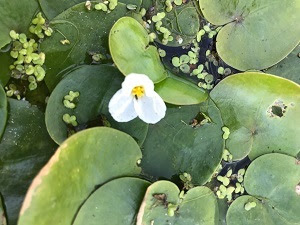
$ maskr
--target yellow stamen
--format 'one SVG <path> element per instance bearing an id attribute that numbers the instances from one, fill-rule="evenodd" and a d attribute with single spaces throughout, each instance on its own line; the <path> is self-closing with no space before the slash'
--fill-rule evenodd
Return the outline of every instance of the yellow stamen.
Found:
<path id="1" fill-rule="evenodd" d="M 144 88 L 143 86 L 137 86 L 133 88 L 131 94 L 132 92 L 132 96 L 133 95 L 137 98 L 139 98 L 143 96 L 144 96 L 145 93 Z"/>

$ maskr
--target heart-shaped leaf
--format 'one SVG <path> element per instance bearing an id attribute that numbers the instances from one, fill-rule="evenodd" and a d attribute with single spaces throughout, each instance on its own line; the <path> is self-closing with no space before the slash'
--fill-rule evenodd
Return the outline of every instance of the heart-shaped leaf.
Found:
<path id="1" fill-rule="evenodd" d="M 45 65 L 47 69 L 47 74 L 45 78 L 46 83 L 49 89 L 53 90 L 56 85 L 61 79 L 67 70 L 73 69 L 76 65 L 89 63 L 93 60 L 89 53 L 95 53 L 105 55 L 109 53 L 108 46 L 108 34 L 111 28 L 117 19 L 123 16 L 127 13 L 126 5 L 119 3 L 117 7 L 112 12 L 108 14 L 105 12 L 92 9 L 88 11 L 85 6 L 85 3 L 80 3 L 65 11 L 50 21 L 50 25 L 55 31 L 51 37 L 42 42 L 41 49 L 46 55 Z M 62 40 L 69 40 L 70 44 L 61 44 Z"/>
<path id="2" fill-rule="evenodd" d="M 219 55 L 226 63 L 235 68 L 243 71 L 251 69 L 256 69 L 258 70 L 267 68 L 279 62 L 285 57 L 298 45 L 300 38 L 300 28 L 299 24 L 300 16 L 300 0 L 245 0 L 241 1 L 223 0 L 199 0 L 200 7 L 206 19 L 213 24 L 218 25 L 225 25 L 218 34 L 216 47 Z"/>
<path id="3" fill-rule="evenodd" d="M 7 218 L 10 225 L 15 225 L 17 222 L 19 211 L 27 190 L 31 182 L 34 177 L 42 167 L 50 158 L 57 146 L 51 139 L 48 134 L 44 122 L 44 115 L 37 107 L 31 106 L 28 102 L 11 99 L 9 101 L 9 111 L 7 123 L 3 136 L 0 142 L 0 188 L 6 206 Z"/>
<path id="4" fill-rule="evenodd" d="M 116 22 L 112 28 L 109 35 L 109 46 L 111 55 L 114 62 L 118 68 L 125 76 L 131 73 L 135 73 L 146 74 L 155 84 L 163 80 L 167 77 L 167 73 L 164 68 L 161 62 L 157 49 L 153 46 L 148 44 L 150 40 L 148 34 L 144 27 L 137 21 L 130 17 L 123 17 Z"/>
<path id="5" fill-rule="evenodd" d="M 227 214 L 227 224 L 230 225 L 243 224 L 252 225 L 256 224 L 273 225 L 278 225 L 299 224 L 300 218 L 299 210 L 300 206 L 300 170 L 299 161 L 292 157 L 276 153 L 264 155 L 258 158 L 251 163 L 245 174 L 245 188 L 248 194 L 253 196 L 242 196 L 235 200 L 230 207 Z M 251 203 L 253 207 L 248 207 Z"/>
<path id="6" fill-rule="evenodd" d="M 34 180 L 29 189 L 22 207 L 18 225 L 39 225 L 44 224 L 71 225 L 74 217 L 80 206 L 91 193 L 94 189 L 96 185 L 100 185 L 114 178 L 122 176 L 132 176 L 140 173 L 140 169 L 137 165 L 137 161 L 142 157 L 139 147 L 133 139 L 128 135 L 122 132 L 109 128 L 102 127 L 100 128 L 93 128 L 77 133 L 63 143 L 54 155 Z"/>
<path id="7" fill-rule="evenodd" d="M 123 131 L 129 134 L 136 139 L 137 139 L 139 144 L 142 144 L 146 136 L 148 128 L 148 125 L 137 118 L 134 120 L 127 123 L 118 123 L 111 117 L 108 111 L 108 104 L 112 96 L 121 88 L 121 84 L 124 78 L 120 72 L 115 67 L 107 65 L 101 65 L 97 66 L 83 66 L 69 73 L 56 87 L 49 98 L 46 110 L 46 125 L 50 135 L 56 143 L 61 143 L 69 136 L 69 128 L 63 120 L 63 114 L 75 115 L 78 123 L 78 127 L 73 129 L 83 129 L 87 128 L 89 122 L 94 121 L 95 126 L 110 126 Z M 76 100 L 76 108 L 72 109 L 65 107 L 63 102 L 66 95 L 70 92 L 68 91 L 79 92 L 79 96 Z"/>
<path id="8" fill-rule="evenodd" d="M 217 224 L 218 218 L 218 207 L 216 198 L 212 191 L 206 187 L 197 187 L 190 190 L 185 194 L 181 196 L 180 191 L 176 185 L 168 181 L 158 181 L 148 187 L 142 204 L 140 208 L 136 225 L 150 225 L 154 224 L 158 225 L 171 224 L 176 224 L 193 225 L 197 224 L 202 225 L 213 225 Z"/>
<path id="9" fill-rule="evenodd" d="M 299 55 L 300 53 L 300 45 L 298 45 L 286 58 L 274 66 L 266 70 L 265 72 L 271 74 L 277 75 L 288 79 L 300 84 L 300 65 L 299 67 L 300 59 Z"/>
<path id="10" fill-rule="evenodd" d="M 129 225 L 136 224 L 136 218 L 140 205 L 142 202 L 145 193 L 150 183 L 144 180 L 137 178 L 127 177 L 116 179 L 107 183 L 102 186 L 91 195 L 84 204 L 79 211 L 74 221 L 73 225 L 107 225 L 118 224 Z"/>
<path id="11" fill-rule="evenodd" d="M 299 120 L 300 108 L 300 86 L 293 82 L 282 78 L 266 74 L 255 72 L 245 72 L 247 73 L 233 75 L 221 81 L 213 90 L 210 94 L 212 99 L 220 110 L 224 124 L 229 128 L 230 132 L 229 138 L 226 141 L 226 146 L 232 154 L 234 159 L 241 159 L 249 154 L 251 160 L 263 154 L 274 152 L 284 153 L 292 156 L 296 156 L 300 148 L 300 139 L 295 138 L 295 134 L 300 132 Z"/>
<path id="12" fill-rule="evenodd" d="M 150 126 L 146 139 L 143 145 L 143 157 L 142 164 L 143 172 L 156 178 L 164 177 L 169 179 L 180 173 L 187 172 L 192 176 L 192 183 L 200 185 L 206 183 L 214 172 L 219 164 L 221 159 L 224 145 L 224 141 L 222 138 L 222 129 L 223 123 L 219 111 L 213 103 L 210 101 L 199 105 L 168 108 L 165 118 L 158 123 Z"/>

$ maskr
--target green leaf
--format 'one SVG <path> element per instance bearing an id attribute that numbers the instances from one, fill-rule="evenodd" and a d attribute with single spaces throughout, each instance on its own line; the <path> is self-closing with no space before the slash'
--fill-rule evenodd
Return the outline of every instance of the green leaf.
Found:
<path id="1" fill-rule="evenodd" d="M 120 72 L 115 67 L 107 65 L 91 66 L 85 65 L 69 73 L 56 87 L 49 98 L 46 110 L 46 125 L 50 135 L 59 145 L 68 137 L 68 126 L 62 119 L 64 114 L 74 115 L 76 116 L 79 127 L 86 128 L 84 125 L 91 121 L 96 120 L 96 126 L 101 126 L 101 119 L 108 122 L 113 127 L 127 133 L 137 140 L 139 144 L 142 144 L 146 136 L 148 128 L 148 125 L 137 118 L 134 120 L 127 123 L 119 123 L 114 120 L 108 111 L 108 104 L 113 95 L 121 88 L 121 84 L 124 78 Z M 64 96 L 68 95 L 69 91 L 79 92 L 80 96 L 76 99 L 76 108 L 72 109 L 66 108 L 63 103 Z"/>
<path id="2" fill-rule="evenodd" d="M 2 86 L 0 84 L 0 140 L 5 128 L 7 117 L 7 99 L 6 94 Z"/>
<path id="3" fill-rule="evenodd" d="M 28 191 L 20 213 L 20 216 L 18 225 L 39 225 L 44 224 L 71 225 L 74 217 L 80 206 L 91 193 L 94 189 L 96 185 L 100 185 L 114 178 L 124 176 L 132 176 L 140 173 L 140 169 L 137 165 L 137 161 L 142 157 L 139 147 L 133 139 L 128 135 L 122 132 L 109 128 L 102 127 L 100 128 L 93 128 L 77 133 L 63 143 L 55 154 L 40 172 L 31 185 Z"/>
<path id="4" fill-rule="evenodd" d="M 253 196 L 244 196 L 240 197 L 231 204 L 227 214 L 227 224 L 230 225 L 242 224 L 249 225 L 259 224 L 270 225 L 278 225 L 299 224 L 300 218 L 299 210 L 300 206 L 299 193 L 296 192 L 296 187 L 299 186 L 300 176 L 300 168 L 297 164 L 295 158 L 285 155 L 276 153 L 272 153 L 261 156 L 251 163 L 245 174 L 245 188 L 248 194 Z M 245 205 L 249 202 L 256 202 L 256 207 L 249 210 L 245 210 Z"/>
<path id="5" fill-rule="evenodd" d="M 10 65 L 13 64 L 13 58 L 11 57 L 9 52 L 0 52 L 0 69 L 1 67 L 0 74 L 0 85 L 2 85 L 4 87 L 8 82 L 10 78 L 11 70 L 9 68 Z"/>
<path id="6" fill-rule="evenodd" d="M 204 90 L 200 88 L 196 85 L 190 82 L 171 74 L 171 72 L 169 72 L 170 77 L 167 78 L 161 82 L 155 85 L 155 91 L 162 97 L 165 102 L 177 105 L 189 105 L 198 104 L 206 100 L 208 95 Z"/>
<path id="7" fill-rule="evenodd" d="M 11 42 L 11 38 L 9 34 L 11 30 L 15 30 L 16 32 L 28 34 L 29 32 L 28 30 L 33 16 L 38 9 L 38 4 L 36 0 L 28 0 L 24 1 L 12 0 L 0 0 L 0 6 L 1 4 L 0 13 L 0 49 Z"/>
<path id="8" fill-rule="evenodd" d="M 78 213 L 74 221 L 73 225 L 87 225 L 85 224 L 94 225 L 118 224 L 129 225 L 136 224 L 136 216 L 137 214 L 147 188 L 151 184 L 144 180 L 137 178 L 125 177 L 123 178 L 116 179 L 105 184 L 95 191 L 87 200 L 81 208 Z"/>
<path id="9" fill-rule="evenodd" d="M 71 0 L 73 1 L 67 0 L 38 0 L 43 11 L 43 12 L 49 20 L 50 20 L 57 16 L 61 13 L 77 4 L 84 2 L 86 2 L 86 0 Z M 141 5 L 142 0 L 119 0 L 118 3 L 118 4 L 122 3 L 127 4 L 131 3 L 139 6 L 140 5 Z M 93 1 L 92 0 L 92 5 L 94 5 L 99 2 Z"/>
<path id="10" fill-rule="evenodd" d="M 155 84 L 163 80 L 167 77 L 167 73 L 164 68 L 162 64 L 156 47 L 149 45 L 149 37 L 147 32 L 143 26 L 138 22 L 134 19 L 130 17 L 123 17 L 116 22 L 112 28 L 109 35 L 109 45 L 112 58 L 114 62 L 118 68 L 125 76 L 131 73 L 137 73 L 146 74 Z"/>
<path id="11" fill-rule="evenodd" d="M 10 225 L 15 225 L 17 222 L 19 211 L 27 190 L 33 178 L 52 155 L 56 147 L 55 143 L 51 139 L 48 134 L 44 122 L 44 115 L 37 107 L 31 106 L 28 102 L 11 99 L 9 101 L 9 113 L 6 128 L 0 143 L 0 188 L 6 206 L 7 218 Z"/>
<path id="12" fill-rule="evenodd" d="M 249 154 L 251 160 L 263 154 L 274 152 L 284 153 L 292 156 L 296 156 L 300 148 L 300 139 L 295 138 L 295 134 L 300 132 L 299 122 L 300 106 L 300 86 L 293 82 L 282 78 L 266 74 L 255 72 L 247 72 L 245 73 L 233 75 L 221 81 L 213 90 L 210 94 L 212 99 L 220 110 L 225 126 L 229 128 L 230 132 L 229 138 L 226 141 L 226 146 L 233 156 L 233 160 L 241 159 Z"/>
<path id="13" fill-rule="evenodd" d="M 239 70 L 246 71 L 244 70 L 255 69 L 259 70 L 267 68 L 277 63 L 287 56 L 298 44 L 300 39 L 300 28 L 299 24 L 300 16 L 300 0 L 246 0 L 241 1 L 223 0 L 200 0 L 199 3 L 204 16 L 210 23 L 217 25 L 225 25 L 219 32 L 217 38 L 217 51 L 221 58 L 229 65 Z"/>
<path id="14" fill-rule="evenodd" d="M 219 110 L 215 106 L 210 100 L 199 105 L 168 108 L 165 118 L 155 125 L 149 125 L 149 131 L 143 146 L 143 153 L 142 168 L 144 173 L 152 176 L 155 178 L 159 178 L 163 177 L 169 179 L 178 174 L 184 172 L 189 173 L 192 177 L 192 183 L 201 185 L 207 182 L 216 169 L 220 162 L 222 155 L 224 144 L 222 137 L 222 132 L 221 128 L 223 125 Z M 191 121 L 195 123 L 195 128 L 189 125 Z M 201 111 L 200 115 L 196 118 L 197 122 L 192 121 L 197 115 Z M 205 116 L 207 117 L 209 121 L 205 121 Z"/>
<path id="15" fill-rule="evenodd" d="M 270 68 L 263 72 L 265 72 L 271 74 L 277 75 L 293 81 L 299 84 L 300 84 L 300 65 L 299 67 L 300 59 L 299 55 L 300 53 L 300 45 L 298 45 L 287 57 L 280 62 L 274 66 Z"/>
<path id="16" fill-rule="evenodd" d="M 184 195 L 183 199 L 180 199 L 180 191 L 176 185 L 168 181 L 158 181 L 148 187 L 146 194 L 140 208 L 136 225 L 150 225 L 154 224 L 158 225 L 173 224 L 193 225 L 197 224 L 202 225 L 215 225 L 218 220 L 218 210 L 217 201 L 213 192 L 208 187 L 197 187 L 190 190 Z"/>
<path id="17" fill-rule="evenodd" d="M 53 33 L 51 37 L 42 42 L 41 49 L 46 55 L 45 65 L 47 69 L 47 74 L 45 78 L 46 83 L 49 89 L 53 90 L 56 85 L 62 78 L 65 73 L 80 64 L 89 64 L 92 60 L 92 56 L 88 55 L 91 52 L 105 55 L 109 53 L 108 46 L 108 35 L 111 28 L 117 19 L 125 15 L 127 11 L 126 5 L 119 3 L 117 7 L 112 12 L 108 14 L 106 12 L 94 10 L 88 11 L 85 6 L 85 3 L 80 3 L 65 11 L 50 21 L 50 25 L 55 32 Z M 71 43 L 63 45 L 61 41 L 67 39 Z"/>
<path id="18" fill-rule="evenodd" d="M 7 222 L 5 214 L 4 205 L 2 201 L 2 197 L 0 192 L 0 225 L 7 225 Z"/>

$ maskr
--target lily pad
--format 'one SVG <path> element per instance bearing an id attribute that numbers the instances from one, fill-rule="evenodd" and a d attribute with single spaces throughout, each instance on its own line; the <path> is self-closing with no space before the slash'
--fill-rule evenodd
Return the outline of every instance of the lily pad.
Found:
<path id="1" fill-rule="evenodd" d="M 224 141 L 222 138 L 222 129 L 223 123 L 219 111 L 211 101 L 197 105 L 168 108 L 165 117 L 159 123 L 149 126 L 149 130 L 145 141 L 143 145 L 143 159 L 141 165 L 144 173 L 157 178 L 163 177 L 169 179 L 176 175 L 184 172 L 189 173 L 192 177 L 192 183 L 201 185 L 207 182 L 216 169 L 220 162 L 224 146 Z M 196 117 L 200 110 L 201 113 L 197 116 L 200 118 Z M 194 117 L 197 119 L 193 121 Z"/>
<path id="2" fill-rule="evenodd" d="M 35 13 L 38 9 L 38 4 L 36 0 L 28 0 L 24 1 L 12 0 L 1 0 L 0 3 L 1 7 L 0 8 L 0 49 L 11 42 L 11 38 L 9 35 L 10 31 L 13 30 L 20 33 L 29 33 L 28 29 L 32 19 Z"/>
<path id="3" fill-rule="evenodd" d="M 61 13 L 69 8 L 70 8 L 77 4 L 84 2 L 86 2 L 86 0 L 75 0 L 69 1 L 71 0 L 38 0 L 43 12 L 50 21 L 52 19 Z M 129 3 L 137 5 L 141 5 L 142 0 L 119 0 L 117 4 L 122 3 L 129 4 Z M 100 2 L 94 2 L 91 4 L 96 4 Z"/>
<path id="4" fill-rule="evenodd" d="M 219 32 L 217 38 L 217 51 L 221 58 L 229 65 L 239 70 L 246 71 L 244 70 L 255 69 L 259 70 L 267 68 L 277 63 L 287 56 L 298 44 L 300 39 L 300 28 L 299 24 L 300 16 L 300 0 L 251 0 L 243 1 L 221 0 L 199 0 L 200 6 L 205 18 L 214 25 L 225 25 Z"/>
<path id="5" fill-rule="evenodd" d="M 114 120 L 108 111 L 108 104 L 113 95 L 121 88 L 121 84 L 124 78 L 120 72 L 115 67 L 107 65 L 100 65 L 96 66 L 83 66 L 69 73 L 56 87 L 49 98 L 46 110 L 46 125 L 50 135 L 56 143 L 60 144 L 69 136 L 69 128 L 63 120 L 63 114 L 75 115 L 79 126 L 75 129 L 84 129 L 88 127 L 88 122 L 95 121 L 95 126 L 105 125 L 110 126 L 123 131 L 129 134 L 137 140 L 139 144 L 142 144 L 146 136 L 148 128 L 148 125 L 137 118 L 134 120 L 127 123 L 119 123 Z M 68 95 L 69 91 L 79 92 L 79 96 L 76 101 L 76 108 L 72 109 L 66 108 L 64 105 L 64 96 Z M 102 119 L 103 124 L 100 123 Z"/>
<path id="6" fill-rule="evenodd" d="M 108 14 L 105 12 L 93 9 L 89 11 L 85 8 L 85 3 L 80 3 L 65 11 L 50 21 L 50 25 L 54 31 L 51 37 L 44 40 L 41 45 L 41 49 L 46 55 L 45 65 L 47 69 L 47 74 L 45 78 L 46 83 L 49 89 L 53 90 L 56 85 L 62 78 L 65 73 L 80 64 L 90 64 L 92 57 L 88 53 L 98 53 L 105 55 L 109 53 L 108 46 L 108 35 L 111 28 L 117 19 L 123 16 L 128 12 L 125 4 L 119 3 L 117 7 L 112 12 Z M 61 44 L 62 40 L 69 40 L 70 44 Z"/>
<path id="7" fill-rule="evenodd" d="M 295 134 L 300 132 L 299 122 L 300 108 L 300 86 L 293 82 L 282 78 L 266 74 L 255 72 L 247 72 L 245 73 L 233 75 L 221 81 L 213 90 L 210 94 L 212 99 L 220 110 L 225 126 L 229 128 L 230 132 L 229 138 L 226 141 L 226 146 L 233 156 L 234 160 L 242 159 L 249 154 L 250 159 L 254 159 L 259 156 L 267 153 L 276 152 L 287 154 L 292 156 L 296 156 L 300 148 L 300 139 L 295 138 Z"/>
<path id="8" fill-rule="evenodd" d="M 248 194 L 253 196 L 243 196 L 234 201 L 230 207 L 227 214 L 227 224 L 230 225 L 242 224 L 249 225 L 259 224 L 272 225 L 277 225 L 300 224 L 300 216 L 299 212 L 300 204 L 300 197 L 295 188 L 299 186 L 300 176 L 300 168 L 297 164 L 295 158 L 282 154 L 275 153 L 264 155 L 256 159 L 248 168 L 245 175 L 245 187 Z M 249 210 L 245 205 L 250 202 L 255 202 L 257 205 Z"/>
<path id="9" fill-rule="evenodd" d="M 13 99 L 9 99 L 9 111 L 7 124 L 2 138 L 0 144 L 0 189 L 3 196 L 6 208 L 8 223 L 11 225 L 17 224 L 18 215 L 27 190 L 33 178 L 52 155 L 57 146 L 51 139 L 48 134 L 44 122 L 44 114 L 36 107 L 31 105 L 25 101 L 18 101 Z"/>
<path id="10" fill-rule="evenodd" d="M 206 187 L 197 187 L 190 190 L 182 196 L 180 196 L 180 191 L 176 185 L 168 181 L 159 181 L 148 187 L 148 188 L 138 214 L 137 225 L 150 225 L 154 224 L 159 225 L 169 224 L 202 225 L 213 225 L 217 224 L 218 218 L 218 207 L 216 198 L 212 191 Z"/>
<path id="11" fill-rule="evenodd" d="M 118 224 L 129 225 L 136 224 L 136 216 L 143 199 L 145 193 L 150 183 L 144 180 L 137 178 L 127 177 L 116 179 L 107 183 L 102 186 L 91 195 L 84 204 L 79 211 L 74 221 L 73 225 L 107 225 Z"/>
<path id="12" fill-rule="evenodd" d="M 155 46 L 149 45 L 149 36 L 146 30 L 139 22 L 134 19 L 130 17 L 123 17 L 116 22 L 112 28 L 109 35 L 109 46 L 112 58 L 114 62 L 118 68 L 125 76 L 131 73 L 135 73 L 146 74 L 155 84 L 163 80 L 167 77 L 167 73 L 163 65 L 160 60 L 158 52 Z"/>
<path id="13" fill-rule="evenodd" d="M 6 94 L 4 90 L 0 84 L 0 139 L 1 141 L 1 137 L 4 131 L 5 125 L 6 125 L 7 115 L 7 101 Z"/>
<path id="14" fill-rule="evenodd" d="M 28 191 L 20 213 L 20 216 L 18 225 L 39 225 L 44 224 L 71 225 L 76 213 L 80 206 L 91 193 L 94 189 L 96 185 L 100 185 L 114 178 L 122 176 L 131 176 L 140 174 L 140 169 L 137 165 L 137 160 L 142 157 L 139 147 L 133 139 L 128 135 L 122 132 L 109 128 L 102 127 L 100 128 L 93 128 L 77 133 L 63 143 L 55 154 L 40 172 L 31 185 Z"/>
<path id="15" fill-rule="evenodd" d="M 274 66 L 270 68 L 263 72 L 265 72 L 271 74 L 277 75 L 288 79 L 300 84 L 300 56 L 299 58 L 300 51 L 300 45 L 298 45 L 286 58 L 279 63 Z"/>
<path id="16" fill-rule="evenodd" d="M 208 96 L 207 92 L 200 88 L 196 85 L 190 82 L 178 77 L 173 75 L 169 72 L 169 77 L 159 83 L 155 85 L 155 91 L 162 97 L 165 102 L 177 105 L 189 105 L 198 104 L 206 100 Z"/>
<path id="17" fill-rule="evenodd" d="M 2 201 L 2 197 L 0 192 L 0 225 L 7 225 L 7 222 L 5 214 L 4 205 Z"/>

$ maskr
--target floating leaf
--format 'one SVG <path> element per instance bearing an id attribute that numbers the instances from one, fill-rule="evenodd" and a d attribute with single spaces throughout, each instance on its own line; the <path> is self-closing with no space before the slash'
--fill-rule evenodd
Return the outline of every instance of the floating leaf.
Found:
<path id="1" fill-rule="evenodd" d="M 227 64 L 235 68 L 243 71 L 251 69 L 256 69 L 258 70 L 267 68 L 279 62 L 285 57 L 298 45 L 300 38 L 300 28 L 299 24 L 300 16 L 300 0 L 255 0 L 243 1 L 221 0 L 199 0 L 200 6 L 205 18 L 214 25 L 225 25 L 218 33 L 216 45 L 218 54 Z"/>
<path id="2" fill-rule="evenodd" d="M 138 178 L 126 177 L 122 178 L 116 179 L 107 183 L 102 186 L 91 195 L 84 204 L 79 211 L 74 221 L 73 225 L 87 225 L 85 224 L 94 225 L 118 224 L 129 225 L 136 224 L 136 216 L 137 214 L 147 188 L 151 184 L 144 180 Z"/>
<path id="3" fill-rule="evenodd" d="M 208 95 L 204 90 L 200 88 L 196 85 L 190 82 L 178 77 L 174 75 L 173 76 L 171 72 L 168 72 L 169 75 L 170 76 L 161 82 L 155 85 L 155 91 L 162 97 L 165 102 L 177 105 L 189 105 L 198 104 L 206 100 Z"/>
<path id="4" fill-rule="evenodd" d="M 245 73 L 233 75 L 221 81 L 213 90 L 210 95 L 212 99 L 220 110 L 225 126 L 229 128 L 230 132 L 229 138 L 226 141 L 226 146 L 233 156 L 233 160 L 241 159 L 247 155 L 252 159 L 264 154 L 274 152 L 284 153 L 292 156 L 296 156 L 300 148 L 300 139 L 295 138 L 295 134 L 300 132 L 299 120 L 300 108 L 300 87 L 295 83 L 282 78 L 266 74 L 255 72 L 247 72 Z"/>
<path id="5" fill-rule="evenodd" d="M 71 0 L 73 1 L 67 0 L 38 0 L 43 11 L 47 18 L 50 20 L 57 16 L 61 13 L 77 4 L 84 2 L 86 2 L 86 0 Z M 118 0 L 118 4 L 122 3 L 129 4 L 131 3 L 139 6 L 140 5 L 141 5 L 142 0 Z M 91 0 L 92 6 L 100 2 L 92 1 Z"/>
<path id="6" fill-rule="evenodd" d="M 248 195 L 237 198 L 231 205 L 228 211 L 226 220 L 228 225 L 244 224 L 251 225 L 261 224 L 268 225 L 278 225 L 299 224 L 300 218 L 299 210 L 300 206 L 300 197 L 296 190 L 297 185 L 299 185 L 300 177 L 300 167 L 296 163 L 296 159 L 286 155 L 275 153 L 271 153 L 262 156 L 256 159 L 249 167 L 246 172 L 245 179 L 245 187 L 248 194 L 253 196 L 248 196 Z M 255 202 L 256 206 L 250 209 L 245 207 L 251 202 Z"/>
<path id="7" fill-rule="evenodd" d="M 6 94 L 4 90 L 0 84 L 0 139 L 1 141 L 1 137 L 4 131 L 5 125 L 6 125 L 7 115 L 7 101 Z"/>
<path id="8" fill-rule="evenodd" d="M 165 118 L 155 125 L 150 125 L 146 139 L 143 145 L 143 155 L 142 166 L 143 172 L 156 178 L 163 177 L 169 179 L 178 174 L 184 172 L 189 173 L 192 177 L 192 183 L 200 185 L 206 183 L 214 172 L 219 164 L 221 159 L 224 145 L 224 141 L 222 138 L 222 132 L 221 128 L 223 125 L 219 110 L 215 106 L 211 101 L 199 105 L 168 108 Z M 197 118 L 198 111 L 201 111 Z"/>
<path id="9" fill-rule="evenodd" d="M 49 136 L 44 123 L 44 115 L 37 107 L 31 106 L 28 102 L 11 99 L 9 101 L 9 111 L 7 124 L 2 138 L 0 144 L 0 188 L 6 206 L 7 218 L 10 225 L 15 225 L 17 222 L 19 211 L 27 190 L 32 180 L 41 168 L 48 160 L 54 152 L 56 146 Z"/>
<path id="10" fill-rule="evenodd" d="M 38 8 L 38 4 L 37 1 L 33 0 L 20 1 L 16 0 L 1 0 L 0 3 L 1 7 L 0 8 L 0 49 L 11 42 L 11 38 L 9 34 L 11 30 L 15 30 L 16 32 L 23 33 L 29 33 L 28 29 L 30 24 L 31 20 Z"/>
<path id="11" fill-rule="evenodd" d="M 85 8 L 85 3 L 80 3 L 65 11 L 50 21 L 50 25 L 54 31 L 51 37 L 44 40 L 41 45 L 41 49 L 46 55 L 45 65 L 47 69 L 47 74 L 45 78 L 46 83 L 49 89 L 53 90 L 56 85 L 61 79 L 66 72 L 80 64 L 92 61 L 92 56 L 88 55 L 90 53 L 100 53 L 103 55 L 109 54 L 108 45 L 108 35 L 111 28 L 117 19 L 125 15 L 127 11 L 126 5 L 119 3 L 117 7 L 112 12 L 108 14 L 102 11 L 93 10 L 89 11 Z M 71 44 L 61 44 L 62 40 L 68 40 Z"/>
<path id="12" fill-rule="evenodd" d="M 159 225 L 169 224 L 202 225 L 215 225 L 218 220 L 218 207 L 216 198 L 212 191 L 206 187 L 197 187 L 190 190 L 185 194 L 181 196 L 180 191 L 176 185 L 168 181 L 158 181 L 148 187 L 146 194 L 140 208 L 136 225 L 150 225 L 154 224 Z"/>
<path id="13" fill-rule="evenodd" d="M 100 185 L 114 178 L 122 176 L 130 176 L 140 174 L 140 169 L 136 163 L 142 156 L 139 147 L 133 139 L 128 135 L 122 132 L 109 128 L 102 127 L 100 128 L 93 128 L 77 133 L 63 143 L 54 155 L 34 180 L 29 189 L 22 207 L 18 225 L 34 225 L 49 224 L 64 225 L 71 224 L 76 213 L 80 206 L 91 193 L 94 189 L 96 185 Z"/>
<path id="14" fill-rule="evenodd" d="M 49 98 L 46 110 L 46 125 L 50 135 L 58 144 L 62 143 L 68 136 L 68 126 L 63 120 L 63 115 L 67 114 L 76 116 L 79 125 L 78 129 L 84 129 L 88 127 L 88 122 L 94 121 L 95 126 L 105 125 L 101 120 L 115 128 L 126 132 L 136 139 L 141 145 L 147 135 L 148 125 L 137 118 L 134 120 L 127 123 L 117 123 L 110 115 L 108 111 L 108 104 L 113 95 L 121 88 L 121 84 L 124 78 L 120 72 L 115 67 L 107 65 L 100 65 L 98 66 L 83 66 L 69 73 L 56 87 Z M 76 107 L 73 109 L 66 108 L 63 103 L 64 96 L 68 95 L 69 91 L 79 92 L 79 96 L 76 100 Z"/>
<path id="15" fill-rule="evenodd" d="M 139 22 L 134 19 L 130 17 L 123 17 L 116 22 L 112 28 L 109 35 L 109 44 L 111 55 L 115 64 L 121 72 L 125 75 L 132 73 L 138 73 L 145 74 L 155 83 L 159 82 L 163 80 L 167 77 L 167 73 L 164 68 L 162 64 L 156 47 L 149 45 L 149 36 L 147 32 L 143 26 Z"/>
<path id="16" fill-rule="evenodd" d="M 299 84 L 300 84 L 300 65 L 299 67 L 300 59 L 300 45 L 299 45 L 283 60 L 274 66 L 266 70 L 265 72 L 271 74 L 277 75 L 291 80 Z"/>

